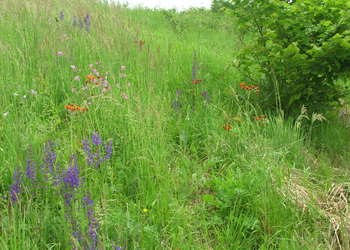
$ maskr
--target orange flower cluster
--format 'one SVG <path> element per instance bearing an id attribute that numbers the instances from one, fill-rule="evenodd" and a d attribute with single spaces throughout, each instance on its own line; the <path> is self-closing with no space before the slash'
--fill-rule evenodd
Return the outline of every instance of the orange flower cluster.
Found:
<path id="1" fill-rule="evenodd" d="M 266 115 L 260 115 L 262 116 L 255 117 L 254 120 L 258 121 L 266 119 Z"/>
<path id="2" fill-rule="evenodd" d="M 241 82 L 243 83 L 240 83 L 240 88 L 248 90 L 254 90 L 258 93 L 260 91 L 260 87 L 258 86 L 253 86 L 255 85 L 246 84 L 245 82 Z"/>
<path id="3" fill-rule="evenodd" d="M 97 76 L 93 75 L 87 75 L 86 78 L 87 79 L 86 82 L 93 82 L 97 80 Z"/>
<path id="4" fill-rule="evenodd" d="M 71 111 L 87 111 L 88 109 L 89 108 L 84 108 L 79 106 L 75 104 L 71 104 L 69 105 L 65 105 L 64 108 Z"/>
<path id="5" fill-rule="evenodd" d="M 226 124 L 222 127 L 227 131 L 228 131 L 232 130 L 232 126 L 230 124 Z"/>
<path id="6" fill-rule="evenodd" d="M 201 83 L 203 80 L 201 79 L 195 79 L 197 80 L 193 80 L 192 83 L 194 85 Z"/>
<path id="7" fill-rule="evenodd" d="M 143 40 L 135 40 L 134 42 L 141 47 L 145 44 L 145 41 Z"/>

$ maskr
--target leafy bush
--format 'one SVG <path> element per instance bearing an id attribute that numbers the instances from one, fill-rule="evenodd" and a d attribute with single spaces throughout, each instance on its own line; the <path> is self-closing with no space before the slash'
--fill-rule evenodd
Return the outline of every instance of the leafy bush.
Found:
<path id="1" fill-rule="evenodd" d="M 312 0 L 294 1 L 268 0 L 230 0 L 232 7 L 226 11 L 236 16 L 240 29 L 243 29 L 245 34 L 253 34 L 253 39 L 241 39 L 244 43 L 235 59 L 235 65 L 248 77 L 260 84 L 265 95 L 264 103 L 266 108 L 280 108 L 288 115 L 296 114 L 302 105 L 306 105 L 310 111 L 321 112 L 338 103 L 339 98 L 344 97 L 347 92 L 345 87 L 336 84 L 337 79 L 350 73 L 350 0 Z"/>

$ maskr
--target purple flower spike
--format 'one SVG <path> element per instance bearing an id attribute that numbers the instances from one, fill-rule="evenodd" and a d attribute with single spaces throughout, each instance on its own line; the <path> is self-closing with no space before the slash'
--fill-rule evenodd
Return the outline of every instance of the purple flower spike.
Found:
<path id="1" fill-rule="evenodd" d="M 93 206 L 94 203 L 93 200 L 91 200 L 88 196 L 84 196 L 86 197 L 83 197 L 84 206 L 86 207 L 89 206 Z"/>
<path id="2" fill-rule="evenodd" d="M 63 177 L 63 181 L 66 185 L 66 188 L 70 187 L 71 188 L 78 188 L 78 187 L 80 183 L 79 171 L 78 169 L 76 156 L 73 156 L 71 161 L 71 165 L 68 169 L 65 174 L 65 177 Z"/>
<path id="3" fill-rule="evenodd" d="M 33 184 L 35 181 L 35 175 L 34 171 L 35 167 L 32 165 L 34 165 L 32 161 L 29 158 L 26 162 L 26 176 Z"/>
<path id="4" fill-rule="evenodd" d="M 92 136 L 92 140 L 93 144 L 97 146 L 102 144 L 101 138 L 95 131 Z"/>
<path id="5" fill-rule="evenodd" d="M 91 21 L 91 17 L 88 13 L 84 19 L 86 30 L 87 31 L 89 32 L 90 30 Z"/>
<path id="6" fill-rule="evenodd" d="M 82 29 L 84 24 L 82 20 L 79 20 L 79 25 L 80 29 Z"/>
<path id="7" fill-rule="evenodd" d="M 106 154 L 105 155 L 105 159 L 110 159 L 111 157 L 111 155 L 113 150 L 112 146 L 113 148 L 113 142 L 114 141 L 110 140 L 107 145 L 104 145 Z"/>
<path id="8" fill-rule="evenodd" d="M 11 185 L 10 196 L 12 201 L 14 202 L 18 201 L 19 197 L 20 190 L 21 178 L 22 173 L 17 170 L 16 170 L 13 176 L 14 183 Z"/>

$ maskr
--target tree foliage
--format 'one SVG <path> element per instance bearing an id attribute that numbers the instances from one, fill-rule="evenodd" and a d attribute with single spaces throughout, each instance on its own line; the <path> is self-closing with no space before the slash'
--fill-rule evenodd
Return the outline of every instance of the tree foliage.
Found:
<path id="1" fill-rule="evenodd" d="M 285 113 L 292 114 L 300 109 L 301 105 L 306 105 L 310 110 L 321 111 L 335 104 L 346 93 L 343 88 L 335 83 L 338 78 L 348 74 L 350 70 L 350 0 L 306 0 L 293 2 L 277 0 L 230 0 L 231 8 L 225 10 L 237 18 L 239 27 L 246 33 L 254 34 L 253 39 L 244 39 L 245 43 L 236 57 L 236 64 L 243 73 L 259 82 L 265 91 L 265 107 L 274 107 L 278 106 L 283 109 Z"/>

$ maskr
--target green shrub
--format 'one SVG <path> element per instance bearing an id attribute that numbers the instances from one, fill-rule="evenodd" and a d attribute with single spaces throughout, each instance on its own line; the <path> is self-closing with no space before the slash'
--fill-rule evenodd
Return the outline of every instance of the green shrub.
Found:
<path id="1" fill-rule="evenodd" d="M 249 39 L 240 39 L 244 42 L 235 59 L 235 65 L 246 75 L 261 85 L 264 98 L 262 100 L 266 108 L 280 108 L 288 115 L 296 114 L 304 104 L 311 111 L 321 112 L 338 103 L 339 98 L 347 95 L 346 87 L 337 85 L 335 80 L 345 76 L 349 74 L 350 66 L 350 0 L 305 0 L 292 2 L 277 0 L 229 0 L 233 8 L 226 11 L 237 17 L 237 21 L 240 28 L 250 35 Z"/>

